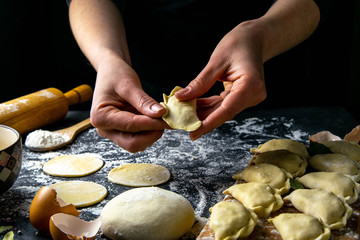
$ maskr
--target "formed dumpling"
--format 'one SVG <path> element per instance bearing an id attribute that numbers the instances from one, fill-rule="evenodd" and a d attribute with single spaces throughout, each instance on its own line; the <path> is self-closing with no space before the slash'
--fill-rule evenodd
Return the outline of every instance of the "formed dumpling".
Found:
<path id="1" fill-rule="evenodd" d="M 284 170 L 272 164 L 265 163 L 261 163 L 256 165 L 251 165 L 247 167 L 242 171 L 232 176 L 235 179 L 242 179 L 248 182 L 260 182 L 268 184 L 272 187 L 279 190 L 280 195 L 287 193 L 290 189 L 290 181 L 291 175 Z"/>
<path id="2" fill-rule="evenodd" d="M 359 195 L 360 189 L 360 185 L 351 178 L 351 177 L 339 172 L 313 172 L 305 175 L 301 177 L 296 179 L 299 182 L 308 188 L 313 188 L 320 189 L 332 192 L 339 197 L 343 198 L 346 202 L 350 204 L 355 202 Z"/>
<path id="3" fill-rule="evenodd" d="M 339 172 L 344 173 L 344 174 L 353 176 L 356 180 L 357 182 L 360 178 L 360 164 L 356 161 L 342 154 L 336 153 L 331 153 L 329 154 L 319 154 L 312 156 L 309 160 L 309 165 L 314 169 L 318 171 L 333 172 Z"/>
<path id="4" fill-rule="evenodd" d="M 302 158 L 297 154 L 290 152 L 286 150 L 276 150 L 278 151 L 263 152 L 265 153 L 255 154 L 254 156 L 251 160 L 250 164 L 254 164 L 267 163 L 275 165 L 283 169 L 292 175 L 293 178 L 300 176 L 301 176 L 305 173 L 307 165 L 308 164 L 306 160 Z"/>
<path id="5" fill-rule="evenodd" d="M 179 101 L 175 96 L 175 92 L 181 89 L 181 87 L 177 86 L 172 91 L 169 96 L 163 93 L 164 102 L 159 103 L 167 109 L 167 111 L 162 117 L 167 124 L 174 129 L 178 129 L 188 131 L 194 131 L 201 126 L 201 121 L 198 119 L 196 111 L 196 99 L 191 100 L 187 101 Z"/>
<path id="6" fill-rule="evenodd" d="M 356 161 L 360 162 L 360 146 L 357 144 L 343 140 L 339 140 L 335 141 L 330 141 L 320 142 L 324 145 L 329 148 L 331 152 L 335 153 L 339 153 L 344 155 Z"/>
<path id="7" fill-rule="evenodd" d="M 258 148 L 249 150 L 253 153 L 262 153 L 271 151 L 282 150 L 287 150 L 293 153 L 295 153 L 307 160 L 309 156 L 308 153 L 306 146 L 302 143 L 298 141 L 290 139 L 273 139 L 268 141 L 263 144 L 258 146 Z"/>
<path id="8" fill-rule="evenodd" d="M 301 213 L 283 213 L 267 221 L 273 223 L 276 228 L 279 232 L 282 238 L 288 240 L 326 240 L 330 238 L 330 231 L 329 227 L 320 220 L 312 216 Z"/>
<path id="9" fill-rule="evenodd" d="M 251 234 L 257 222 L 257 217 L 255 213 L 248 209 L 242 204 L 238 202 L 221 201 L 213 206 L 210 210 L 211 214 L 209 224 L 210 228 L 214 231 L 215 235 L 215 240 L 232 239 L 237 239 L 241 237 L 246 237 Z"/>
<path id="10" fill-rule="evenodd" d="M 275 211 L 281 208 L 283 204 L 283 201 L 280 195 L 272 187 L 267 184 L 262 183 L 258 182 L 251 182 L 247 183 L 236 184 L 227 189 L 222 193 L 232 196 L 243 204 L 249 209 L 253 210 L 259 217 L 266 217 L 273 211 Z"/>
<path id="11" fill-rule="evenodd" d="M 330 229 L 339 229 L 345 226 L 347 222 L 347 219 L 352 215 L 352 210 L 346 202 L 342 199 L 337 196 L 331 192 L 326 191 L 318 189 L 297 189 L 287 196 L 282 199 L 285 201 L 290 201 L 295 208 L 304 213 L 321 219 L 325 223 L 330 226 Z"/>

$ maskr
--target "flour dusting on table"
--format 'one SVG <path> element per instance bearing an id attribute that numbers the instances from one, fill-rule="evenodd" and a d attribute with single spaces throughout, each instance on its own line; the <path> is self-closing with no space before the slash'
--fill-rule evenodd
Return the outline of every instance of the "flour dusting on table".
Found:
<path id="1" fill-rule="evenodd" d="M 161 139 L 143 152 L 132 154 L 122 149 L 109 140 L 99 136 L 94 128 L 85 131 L 78 135 L 72 144 L 52 152 L 32 152 L 24 146 L 23 155 L 23 164 L 20 176 L 14 186 L 0 197 L 0 206 L 5 206 L 5 211 L 0 211 L 0 219 L 9 217 L 23 219 L 27 218 L 30 205 L 33 198 L 41 186 L 48 185 L 58 182 L 69 180 L 68 178 L 49 176 L 43 172 L 42 167 L 45 162 L 55 157 L 67 154 L 94 153 L 99 155 L 106 163 L 99 171 L 88 176 L 72 179 L 77 180 L 93 181 L 106 187 L 108 191 L 108 196 L 98 204 L 82 209 L 80 217 L 86 220 L 92 220 L 99 216 L 102 209 L 109 200 L 121 193 L 132 188 L 115 184 L 108 181 L 107 176 L 111 169 L 122 164 L 131 163 L 153 163 L 165 166 L 172 173 L 169 182 L 158 186 L 180 194 L 190 201 L 198 218 L 205 219 L 209 217 L 209 208 L 222 199 L 224 190 L 235 183 L 231 176 L 240 170 L 246 167 L 251 157 L 249 150 L 273 138 L 291 138 L 303 142 L 307 141 L 308 133 L 297 128 L 294 120 L 283 118 L 255 118 L 228 121 L 219 128 L 195 141 L 191 141 L 187 132 L 176 130 L 166 130 Z"/>

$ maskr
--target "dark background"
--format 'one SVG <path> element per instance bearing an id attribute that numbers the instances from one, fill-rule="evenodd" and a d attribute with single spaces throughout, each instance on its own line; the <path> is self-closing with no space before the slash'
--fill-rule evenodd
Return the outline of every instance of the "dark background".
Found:
<path id="1" fill-rule="evenodd" d="M 323 24 L 308 40 L 289 51 L 265 63 L 265 76 L 268 92 L 268 98 L 256 108 L 307 106 L 343 106 L 360 122 L 360 101 L 358 97 L 360 89 L 360 1 L 353 0 L 343 1 L 337 0 Z M 81 52 L 72 35 L 69 25 L 67 7 L 65 0 L 58 0 L 54 1 L 2 0 L 0 4 L 0 22 L 1 30 L 0 47 L 2 60 L 0 65 L 1 75 L 1 85 L 0 103 L 48 87 L 55 87 L 65 92 L 70 89 L 84 83 L 94 86 L 96 73 Z M 71 108 L 76 109 L 88 108 L 90 104 L 85 104 Z"/>

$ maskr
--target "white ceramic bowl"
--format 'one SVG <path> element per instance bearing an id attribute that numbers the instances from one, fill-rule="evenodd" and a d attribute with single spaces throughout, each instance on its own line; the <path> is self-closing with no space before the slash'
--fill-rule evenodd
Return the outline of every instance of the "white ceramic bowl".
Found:
<path id="1" fill-rule="evenodd" d="M 10 127 L 4 125 L 0 125 L 0 194 L 8 190 L 14 183 L 18 177 L 21 168 L 22 162 L 22 148 L 21 135 L 14 129 Z"/>

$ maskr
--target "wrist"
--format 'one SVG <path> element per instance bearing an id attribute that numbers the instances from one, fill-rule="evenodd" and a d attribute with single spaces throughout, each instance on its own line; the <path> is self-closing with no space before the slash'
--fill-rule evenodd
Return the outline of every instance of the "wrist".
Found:
<path id="1" fill-rule="evenodd" d="M 94 67 L 97 72 L 99 68 L 99 67 L 104 64 L 111 66 L 118 65 L 119 67 L 125 64 L 126 65 L 131 66 L 131 63 L 130 58 L 128 54 L 124 54 L 120 51 L 115 50 L 111 49 L 103 49 L 97 52 L 100 52 L 95 56 Z"/>

